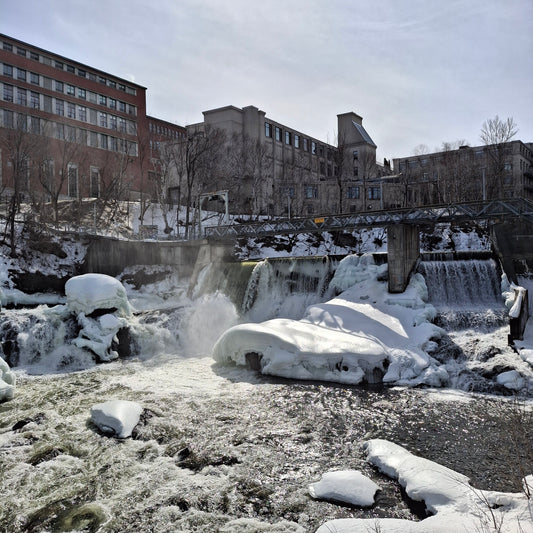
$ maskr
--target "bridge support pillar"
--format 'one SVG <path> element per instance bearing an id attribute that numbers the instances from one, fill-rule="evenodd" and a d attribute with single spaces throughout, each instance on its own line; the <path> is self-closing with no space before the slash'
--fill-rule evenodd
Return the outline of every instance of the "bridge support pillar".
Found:
<path id="1" fill-rule="evenodd" d="M 420 253 L 420 240 L 418 227 L 414 225 L 399 224 L 388 226 L 387 231 L 388 267 L 388 290 L 392 293 L 400 293 L 404 291 L 409 281 L 410 276 L 418 261 Z"/>

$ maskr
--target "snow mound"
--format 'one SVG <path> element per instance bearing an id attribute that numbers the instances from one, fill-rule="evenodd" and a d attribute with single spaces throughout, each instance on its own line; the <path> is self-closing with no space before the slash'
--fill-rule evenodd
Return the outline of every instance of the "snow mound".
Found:
<path id="1" fill-rule="evenodd" d="M 127 297 L 126 290 L 120 281 L 108 275 L 92 273 L 73 277 L 68 280 L 65 286 L 65 290 L 67 301 L 67 306 L 71 312 L 75 314 L 82 313 L 88 315 L 99 309 L 116 309 L 122 314 L 127 316 L 131 314 L 131 309 Z"/>
<path id="2" fill-rule="evenodd" d="M 320 481 L 310 485 L 309 490 L 310 494 L 313 498 L 340 502 L 363 507 L 373 506 L 375 493 L 381 488 L 378 485 L 359 471 L 349 470 L 324 473 Z"/>
<path id="3" fill-rule="evenodd" d="M 0 401 L 10 400 L 14 398 L 15 384 L 15 375 L 10 369 L 7 363 L 0 357 Z"/>
<path id="4" fill-rule="evenodd" d="M 138 423 L 143 410 L 142 406 L 136 402 L 124 400 L 111 400 L 106 402 L 94 405 L 91 409 L 91 418 L 94 424 L 98 426 L 102 432 L 118 437 L 116 438 L 124 439 L 130 437 L 134 428 Z"/>
<path id="5" fill-rule="evenodd" d="M 340 533 L 355 533 L 373 531 L 380 531 L 384 533 L 448 533 L 452 531 L 493 531 L 496 524 L 500 533 L 533 533 L 533 512 L 525 493 L 507 493 L 477 489 L 470 485 L 467 477 L 435 462 L 414 455 L 402 447 L 386 440 L 375 439 L 368 441 L 365 445 L 369 461 L 385 474 L 397 480 L 404 487 L 407 494 L 412 500 L 424 502 L 432 516 L 418 522 L 399 519 L 341 519 L 329 521 L 318 528 L 317 533 L 325 533 L 333 531 Z M 533 478 L 529 475 L 524 482 L 529 484 Z"/>
<path id="6" fill-rule="evenodd" d="M 250 357 L 258 358 L 262 373 L 295 379 L 330 381 L 351 384 L 382 382 L 406 385 L 427 384 L 433 386 L 447 384 L 448 374 L 426 351 L 435 346 L 432 340 L 442 337 L 442 330 L 427 321 L 435 310 L 422 299 L 427 293 L 423 277 L 414 276 L 406 292 L 401 295 L 389 295 L 385 281 L 378 281 L 384 269 L 375 265 L 370 255 L 355 259 L 350 255 L 340 263 L 332 283 L 339 291 L 353 284 L 338 296 L 326 303 L 309 306 L 301 320 L 273 319 L 257 324 L 243 324 L 232 327 L 219 338 L 213 349 L 213 357 L 217 362 L 245 365 Z"/>

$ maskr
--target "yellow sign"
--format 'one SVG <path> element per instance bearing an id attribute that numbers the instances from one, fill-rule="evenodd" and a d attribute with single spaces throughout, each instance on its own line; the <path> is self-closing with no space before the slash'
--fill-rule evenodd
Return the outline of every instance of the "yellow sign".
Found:
<path id="1" fill-rule="evenodd" d="M 315 218 L 314 221 L 316 224 L 323 223 L 324 223 L 325 220 L 324 217 L 318 217 L 320 218 Z"/>

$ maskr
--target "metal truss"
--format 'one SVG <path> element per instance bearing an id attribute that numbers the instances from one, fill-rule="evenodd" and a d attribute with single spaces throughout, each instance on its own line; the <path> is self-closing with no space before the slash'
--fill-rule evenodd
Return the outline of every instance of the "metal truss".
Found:
<path id="1" fill-rule="evenodd" d="M 242 237 L 257 237 L 271 235 L 305 233 L 314 233 L 326 231 L 332 231 L 351 230 L 362 227 L 384 227 L 397 224 L 409 224 L 413 225 L 482 220 L 499 220 L 515 218 L 520 218 L 533 224 L 533 202 L 522 198 L 497 200 L 397 209 L 386 211 L 370 211 L 361 213 L 340 215 L 330 215 L 308 218 L 299 218 L 272 220 L 250 223 L 205 227 L 204 232 L 205 237 L 215 239 L 224 239 Z"/>

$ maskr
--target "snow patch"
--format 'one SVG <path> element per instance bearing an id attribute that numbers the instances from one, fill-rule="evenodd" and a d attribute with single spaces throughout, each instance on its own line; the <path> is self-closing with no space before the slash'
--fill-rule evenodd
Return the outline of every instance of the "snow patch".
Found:
<path id="1" fill-rule="evenodd" d="M 130 437 L 134 428 L 138 423 L 143 410 L 142 406 L 136 402 L 124 400 L 111 400 L 106 402 L 94 405 L 91 409 L 91 420 L 98 426 L 102 432 L 116 436 L 117 438 L 124 439 Z"/>

